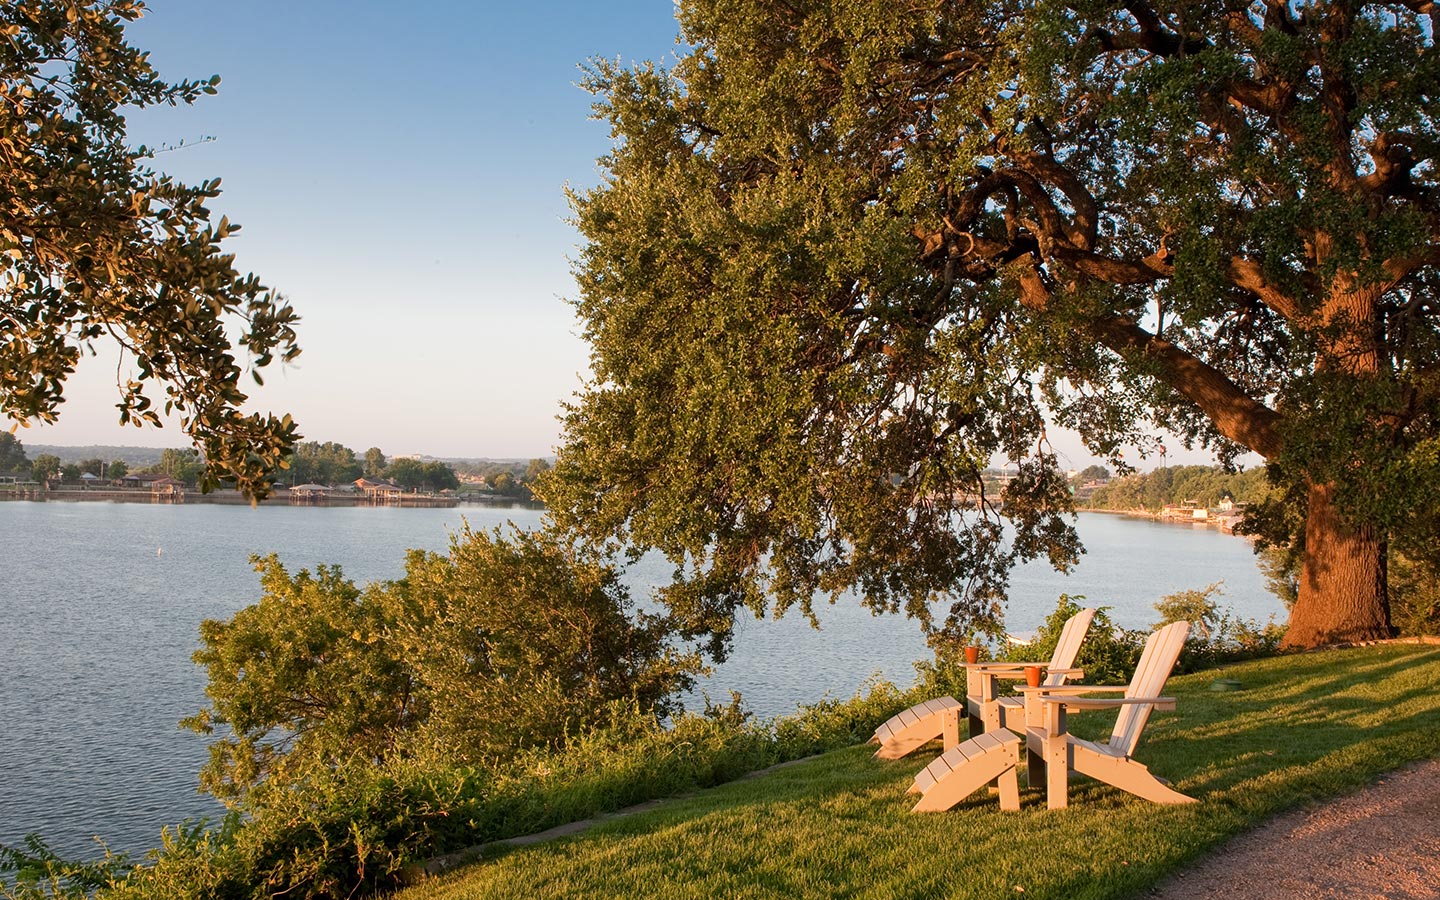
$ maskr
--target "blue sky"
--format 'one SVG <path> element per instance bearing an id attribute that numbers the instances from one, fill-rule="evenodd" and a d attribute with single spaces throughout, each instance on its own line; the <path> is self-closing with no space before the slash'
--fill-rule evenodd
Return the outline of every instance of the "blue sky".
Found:
<path id="1" fill-rule="evenodd" d="M 189 182 L 221 176 L 224 193 L 214 208 L 243 226 L 230 246 L 242 267 L 284 292 L 301 315 L 302 356 L 293 367 L 269 370 L 254 407 L 291 412 L 308 440 L 337 440 L 359 451 L 376 445 L 393 455 L 531 457 L 550 454 L 558 439 L 560 405 L 579 388 L 589 358 L 567 299 L 575 294 L 570 269 L 579 237 L 568 224 L 564 188 L 592 186 L 599 177 L 595 162 L 609 147 L 608 127 L 589 118 L 591 97 L 577 86 L 581 64 L 594 57 L 666 61 L 673 59 L 678 29 L 671 0 L 505 3 L 426 0 L 404 3 L 320 0 L 150 0 L 150 13 L 128 32 L 167 79 L 222 77 L 219 93 L 191 107 L 146 109 L 129 115 L 133 142 L 175 148 L 158 156 L 158 167 Z M 22 431 L 25 443 L 185 445 L 178 428 L 137 430 L 116 424 L 115 354 L 108 350 L 83 364 L 71 383 L 58 425 Z M 1091 462 L 1077 437 L 1056 431 L 1053 445 L 1076 468 Z M 1171 440 L 1169 463 L 1208 461 L 1203 454 L 1184 452 Z"/>
<path id="2" fill-rule="evenodd" d="M 505 3 L 152 0 L 149 14 L 128 32 L 166 78 L 222 76 L 219 94 L 188 108 L 146 110 L 130 115 L 131 137 L 137 143 L 187 146 L 159 156 L 158 167 L 188 181 L 221 176 L 223 193 L 215 208 L 243 226 L 231 245 L 240 266 L 285 292 L 302 317 L 302 354 L 295 367 L 270 371 L 255 406 L 293 412 L 307 438 L 439 456 L 536 456 L 549 453 L 557 440 L 559 403 L 578 388 L 588 357 L 566 298 L 574 293 L 569 267 L 579 238 L 566 221 L 565 187 L 594 184 L 597 158 L 610 146 L 607 127 L 589 119 L 591 97 L 577 86 L 580 64 L 595 55 L 631 61 L 670 58 L 678 31 L 670 1 Z M 115 425 L 114 356 L 105 353 L 80 367 L 56 426 L 21 432 L 26 443 L 184 445 L 178 429 L 140 431 Z"/>

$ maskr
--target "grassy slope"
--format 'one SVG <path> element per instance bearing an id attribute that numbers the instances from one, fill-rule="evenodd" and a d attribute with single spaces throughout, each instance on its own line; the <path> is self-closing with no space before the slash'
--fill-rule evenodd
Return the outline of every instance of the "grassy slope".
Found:
<path id="1" fill-rule="evenodd" d="M 1022 812 L 1002 814 L 992 798 L 980 793 L 946 814 L 911 815 L 905 788 L 934 753 L 926 750 L 896 763 L 871 760 L 867 748 L 844 749 L 747 782 L 732 784 L 597 828 L 577 838 L 524 848 L 398 895 L 397 900 L 511 897 L 762 897 L 991 898 L 1020 895 L 1045 898 L 1127 898 L 1231 836 L 1284 808 L 1346 792 L 1410 760 L 1440 755 L 1440 651 L 1432 647 L 1389 646 L 1266 660 L 1229 667 L 1222 674 L 1245 682 L 1242 693 L 1209 693 L 1216 671 L 1171 679 L 1166 693 L 1180 698 L 1178 713 L 1154 715 L 1136 755 L 1201 803 L 1173 808 L 1149 804 L 1098 783 L 1072 780 L 1070 809 L 1047 812 L 1041 791 L 1022 788 Z M 1070 719 L 1077 733 L 1108 733 L 1108 721 L 1092 713 Z"/>

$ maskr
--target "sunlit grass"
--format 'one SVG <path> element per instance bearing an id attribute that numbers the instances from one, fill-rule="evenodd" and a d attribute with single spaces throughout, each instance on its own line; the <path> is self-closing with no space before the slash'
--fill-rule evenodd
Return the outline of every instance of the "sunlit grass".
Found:
<path id="1" fill-rule="evenodd" d="M 1150 804 L 1093 781 L 1072 780 L 1070 809 L 1048 812 L 1039 789 L 1022 789 L 1022 812 L 1004 813 L 982 792 L 947 814 L 911 815 L 905 789 L 934 752 L 895 762 L 872 761 L 868 748 L 849 748 L 603 825 L 579 837 L 517 849 L 396 896 L 402 900 L 514 897 L 597 897 L 736 898 L 784 897 L 1131 898 L 1221 842 L 1281 810 L 1347 792 L 1408 761 L 1440 755 L 1440 649 L 1393 645 L 1256 661 L 1170 680 L 1166 693 L 1180 699 L 1178 712 L 1153 716 L 1136 756 L 1201 803 L 1175 807 Z M 1071 718 L 1077 733 L 1103 735 L 1109 723 L 1091 715 Z M 1239 678 L 1245 690 L 1218 694 L 1206 690 L 1215 677 Z"/>

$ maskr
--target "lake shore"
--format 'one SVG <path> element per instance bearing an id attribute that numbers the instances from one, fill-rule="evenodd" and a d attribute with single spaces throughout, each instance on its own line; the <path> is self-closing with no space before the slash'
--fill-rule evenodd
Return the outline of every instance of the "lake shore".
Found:
<path id="1" fill-rule="evenodd" d="M 1077 507 L 1076 513 L 1092 513 L 1145 520 L 1160 524 L 1182 526 L 1197 529 L 1203 528 L 1250 539 L 1250 536 L 1237 534 L 1234 529 L 1241 519 L 1239 514 L 1229 514 L 1207 515 L 1203 518 L 1185 518 L 1172 514 L 1167 516 L 1165 512 L 1154 512 L 1141 508 L 1137 509 L 1121 510 L 1087 507 Z"/>
<path id="2" fill-rule="evenodd" d="M 292 492 L 281 486 L 267 498 L 254 503 L 238 491 L 221 489 L 207 493 L 192 489 L 163 492 L 129 488 L 92 488 L 49 490 L 34 488 L 0 490 L 0 502 L 124 503 L 164 505 L 193 504 L 207 504 L 237 506 L 297 506 L 427 508 L 452 508 L 461 504 L 472 504 L 488 506 L 521 506 L 543 508 L 538 505 L 503 496 L 449 495 L 425 493 L 400 494 L 377 498 L 361 494 L 333 493 L 318 497 L 308 492 Z"/>

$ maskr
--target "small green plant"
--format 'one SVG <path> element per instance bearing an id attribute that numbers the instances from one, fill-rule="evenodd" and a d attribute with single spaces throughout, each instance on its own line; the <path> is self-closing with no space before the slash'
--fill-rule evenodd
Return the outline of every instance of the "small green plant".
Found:
<path id="1" fill-rule="evenodd" d="M 1212 597 L 1222 592 L 1222 582 L 1215 582 L 1201 589 L 1184 590 L 1166 596 L 1154 605 L 1163 618 L 1154 627 L 1158 628 L 1175 621 L 1188 621 L 1192 626 L 1178 664 L 1179 670 L 1187 672 L 1231 662 L 1277 654 L 1285 628 L 1275 623 L 1273 617 L 1265 623 L 1237 617 L 1229 610 L 1221 610 Z"/>
<path id="2" fill-rule="evenodd" d="M 103 856 L 95 861 L 75 861 L 62 858 L 51 849 L 41 836 L 32 833 L 25 836 L 22 847 L 0 844 L 0 896 L 8 900 L 83 900 L 96 891 L 121 879 L 132 867 L 131 859 L 122 854 L 113 854 L 102 842 Z M 13 881 L 3 878 L 5 873 L 12 873 Z"/>
<path id="3" fill-rule="evenodd" d="M 1223 593 L 1223 582 L 1214 582 L 1201 589 L 1182 590 L 1165 596 L 1154 605 L 1163 618 L 1152 627 L 1157 629 L 1173 622 L 1182 621 L 1189 622 L 1191 635 L 1207 642 L 1211 640 L 1220 617 L 1217 604 L 1211 597 Z"/>

